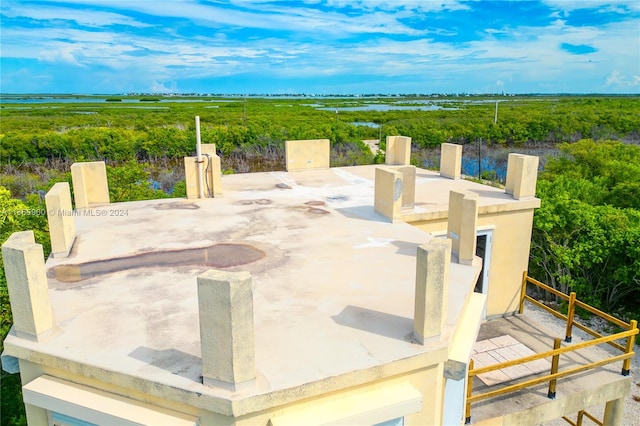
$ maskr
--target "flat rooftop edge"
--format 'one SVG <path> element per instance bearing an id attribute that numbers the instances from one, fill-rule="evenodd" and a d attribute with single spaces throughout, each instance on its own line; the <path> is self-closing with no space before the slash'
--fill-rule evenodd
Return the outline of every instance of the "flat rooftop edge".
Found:
<path id="1" fill-rule="evenodd" d="M 265 405 L 288 402 L 291 388 L 310 396 L 379 379 L 380 375 L 395 375 L 445 361 L 461 306 L 453 295 L 470 294 L 479 268 L 451 263 L 450 318 L 443 334 L 420 345 L 412 339 L 415 280 L 415 249 L 433 237 L 404 222 L 391 223 L 373 211 L 374 165 L 297 172 L 275 172 L 223 176 L 224 197 L 204 200 L 169 199 L 116 203 L 89 210 L 108 213 L 74 215 L 76 239 L 69 258 L 49 258 L 46 263 L 52 308 L 58 330 L 49 340 L 36 344 L 10 334 L 5 341 L 6 354 L 61 370 L 91 371 L 92 377 L 120 386 L 131 386 L 152 394 L 154 384 L 160 384 L 180 401 L 196 392 L 206 398 L 195 398 L 228 414 L 247 411 L 247 400 L 259 400 Z M 236 393 L 203 385 L 198 314 L 197 276 L 211 268 L 250 271 L 253 280 L 256 366 L 256 387 Z M 446 179 L 419 168 L 416 184 L 416 210 L 444 211 L 450 187 L 480 190 L 480 205 L 530 205 L 509 197 L 503 191 L 471 182 Z"/>

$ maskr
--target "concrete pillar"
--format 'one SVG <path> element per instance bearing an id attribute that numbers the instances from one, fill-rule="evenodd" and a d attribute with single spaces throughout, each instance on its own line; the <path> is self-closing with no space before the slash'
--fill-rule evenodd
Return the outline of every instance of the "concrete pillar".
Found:
<path id="1" fill-rule="evenodd" d="M 204 186 L 203 191 L 206 198 L 222 196 L 222 182 L 221 177 L 222 173 L 221 166 L 221 160 L 219 156 L 212 152 L 211 147 L 215 150 L 215 144 L 202 144 L 202 158 L 203 162 L 202 167 L 203 178 L 202 182 Z M 198 198 L 200 193 L 199 189 L 200 181 L 198 178 L 197 157 L 184 157 L 186 192 L 188 199 Z"/>
<path id="2" fill-rule="evenodd" d="M 385 167 L 378 167 L 375 174 L 374 203 L 374 210 L 392 221 L 400 220 L 402 207 L 403 181 L 403 176 L 401 172 Z"/>
<path id="3" fill-rule="evenodd" d="M 53 332 L 54 322 L 49 297 L 42 245 L 36 244 L 33 231 L 24 231 L 12 234 L 2 246 L 2 253 L 7 284 L 13 317 L 14 329 L 18 337 L 34 341 L 43 341 Z"/>
<path id="4" fill-rule="evenodd" d="M 390 165 L 410 165 L 411 147 L 411 138 L 404 136 L 387 136 L 386 139 L 385 160 L 385 164 Z"/>
<path id="5" fill-rule="evenodd" d="M 94 205 L 104 205 L 110 203 L 106 169 L 106 164 L 102 161 L 84 162 L 72 164 L 71 169 L 75 206 L 78 209 L 88 208 Z"/>
<path id="6" fill-rule="evenodd" d="M 449 289 L 449 274 L 451 258 L 451 239 L 432 239 L 429 243 L 418 247 L 416 261 L 416 275 L 414 317 L 414 336 L 422 345 L 427 338 L 439 335 L 444 327 L 447 315 L 447 308 Z"/>
<path id="7" fill-rule="evenodd" d="M 603 426 L 619 426 L 621 423 L 623 418 L 624 402 L 624 398 L 618 398 L 620 399 L 611 400 L 606 403 L 605 407 L 605 411 L 603 421 Z"/>
<path id="8" fill-rule="evenodd" d="M 317 140 L 305 140 L 285 141 L 285 148 L 286 170 L 291 171 L 319 169 L 326 169 L 330 167 L 330 141 L 327 139 L 319 139 Z"/>
<path id="9" fill-rule="evenodd" d="M 411 165 L 396 168 L 402 175 L 402 204 L 401 202 L 402 209 L 413 209 L 415 205 L 415 193 L 416 171 L 416 167 Z"/>
<path id="10" fill-rule="evenodd" d="M 52 187 L 45 196 L 45 200 L 52 252 L 54 258 L 62 258 L 67 257 L 72 247 L 75 237 L 75 226 L 73 214 L 69 184 L 66 182 L 59 182 Z"/>
<path id="11" fill-rule="evenodd" d="M 459 179 L 461 175 L 462 149 L 462 145 L 447 143 L 443 143 L 441 145 L 440 176 L 452 179 Z"/>
<path id="12" fill-rule="evenodd" d="M 221 387 L 235 391 L 242 387 L 252 384 L 256 376 L 255 369 L 255 355 L 252 280 L 248 272 L 232 272 L 216 270 L 209 270 L 197 278 L 198 289 L 201 347 L 201 353 L 203 368 L 203 381 L 205 385 Z"/>
<path id="13" fill-rule="evenodd" d="M 536 156 L 532 156 L 514 153 L 510 153 L 508 157 L 507 176 L 505 187 L 505 192 L 512 195 L 516 199 L 521 199 L 535 196 L 539 158 Z"/>
<path id="14" fill-rule="evenodd" d="M 478 194 L 466 191 L 450 191 L 448 217 L 447 236 L 452 239 L 452 252 L 459 264 L 471 265 L 475 256 L 477 227 L 478 203 Z"/>

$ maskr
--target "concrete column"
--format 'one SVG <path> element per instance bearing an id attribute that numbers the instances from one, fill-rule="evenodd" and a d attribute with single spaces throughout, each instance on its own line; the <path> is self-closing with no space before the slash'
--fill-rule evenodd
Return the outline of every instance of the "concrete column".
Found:
<path id="1" fill-rule="evenodd" d="M 205 385 L 221 387 L 235 391 L 244 386 L 250 385 L 256 377 L 255 368 L 255 355 L 252 284 L 249 272 L 231 272 L 216 270 L 209 270 L 197 278 L 198 289 L 201 347 L 201 354 L 203 366 L 203 381 Z"/>
<path id="2" fill-rule="evenodd" d="M 390 165 L 410 165 L 411 147 L 411 138 L 404 136 L 387 136 L 386 139 L 385 160 L 385 164 Z"/>
<path id="3" fill-rule="evenodd" d="M 411 165 L 407 166 L 402 166 L 395 169 L 402 174 L 402 183 L 403 187 L 402 192 L 402 204 L 401 202 L 402 209 L 413 209 L 415 205 L 415 193 L 416 171 L 416 167 Z"/>
<path id="4" fill-rule="evenodd" d="M 461 176 L 462 145 L 447 143 L 443 143 L 441 145 L 440 176 L 452 179 L 459 179 Z"/>
<path id="5" fill-rule="evenodd" d="M 204 176 L 203 181 L 204 186 L 203 191 L 206 198 L 222 196 L 221 163 L 220 157 L 216 154 L 212 154 L 203 149 L 202 152 L 208 154 L 203 156 L 202 172 Z M 185 172 L 186 194 L 188 199 L 199 198 L 200 190 L 199 186 L 201 181 L 198 178 L 197 157 L 184 157 Z M 203 148 L 208 145 L 202 145 Z"/>
<path id="6" fill-rule="evenodd" d="M 402 207 L 403 181 L 403 176 L 401 172 L 388 168 L 382 167 L 378 167 L 375 174 L 374 203 L 374 210 L 392 221 L 400 220 Z"/>
<path id="7" fill-rule="evenodd" d="M 207 177 L 209 184 L 210 190 L 214 197 L 222 197 L 222 178 L 221 160 L 219 156 L 214 154 L 207 159 L 207 163 L 205 165 L 207 172 Z"/>
<path id="8" fill-rule="evenodd" d="M 44 259 L 42 245 L 36 244 L 33 231 L 24 231 L 12 234 L 2 246 L 2 252 L 7 283 L 13 317 L 14 329 L 18 337 L 34 341 L 43 341 L 53 332 L 54 322 L 49 297 L 48 286 L 44 264 Z"/>
<path id="9" fill-rule="evenodd" d="M 285 148 L 286 170 L 291 171 L 319 169 L 326 169 L 330 167 L 330 141 L 327 139 L 320 139 L 318 140 L 305 140 L 285 141 Z"/>
<path id="10" fill-rule="evenodd" d="M 432 239 L 429 243 L 418 247 L 416 261 L 416 279 L 414 313 L 414 336 L 422 345 L 427 338 L 439 335 L 444 327 L 447 315 L 447 308 L 449 289 L 449 274 L 451 258 L 451 239 Z"/>
<path id="11" fill-rule="evenodd" d="M 512 195 L 516 199 L 521 199 L 535 196 L 539 158 L 536 156 L 531 156 L 514 153 L 508 155 L 507 176 L 505 187 L 505 192 Z"/>
<path id="12" fill-rule="evenodd" d="M 447 236 L 452 239 L 452 252 L 459 264 L 471 265 L 475 256 L 477 227 L 478 203 L 478 194 L 466 191 L 450 191 L 448 217 Z"/>
<path id="13" fill-rule="evenodd" d="M 624 398 L 618 398 L 620 399 L 611 400 L 606 403 L 605 407 L 605 411 L 603 421 L 603 426 L 619 426 L 621 423 L 623 418 L 624 402 Z"/>
<path id="14" fill-rule="evenodd" d="M 69 184 L 66 182 L 59 182 L 52 187 L 45 196 L 45 200 L 52 252 L 54 258 L 62 258 L 67 257 L 72 247 L 75 237 L 75 226 L 73 214 Z"/>
<path id="15" fill-rule="evenodd" d="M 93 205 L 104 205 L 110 203 L 106 169 L 106 165 L 102 160 L 95 162 L 84 162 L 72 164 L 71 169 L 75 206 L 79 209 L 91 207 Z"/>
<path id="16" fill-rule="evenodd" d="M 222 196 L 222 182 L 221 177 L 222 173 L 220 157 L 216 153 L 216 144 L 201 144 L 201 151 L 204 157 L 203 171 L 205 170 L 208 187 L 205 185 L 204 190 L 205 194 L 212 194 L 213 197 L 218 197 Z"/>

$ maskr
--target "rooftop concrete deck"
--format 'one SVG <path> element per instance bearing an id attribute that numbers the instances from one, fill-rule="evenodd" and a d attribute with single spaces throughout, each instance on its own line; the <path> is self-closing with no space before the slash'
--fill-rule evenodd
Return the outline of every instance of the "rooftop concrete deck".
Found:
<path id="1" fill-rule="evenodd" d="M 373 211 L 374 165 L 288 173 L 278 172 L 223 176 L 224 197 L 204 200 L 168 199 L 114 204 L 89 211 L 95 216 L 75 216 L 77 238 L 69 258 L 47 260 L 51 302 L 58 329 L 53 339 L 37 344 L 9 335 L 4 345 L 8 354 L 54 367 L 80 372 L 103 381 L 152 393 L 157 386 L 190 404 L 228 414 L 244 412 L 234 401 L 253 399 L 265 407 L 288 402 L 293 389 L 297 398 L 359 384 L 391 372 L 395 374 L 447 359 L 447 347 L 467 295 L 472 290 L 479 267 L 452 264 L 448 322 L 442 337 L 427 340 L 424 346 L 412 342 L 416 248 L 432 237 L 405 223 L 390 223 Z M 202 385 L 196 277 L 208 268 L 250 271 L 253 277 L 257 386 L 236 393 Z M 466 181 L 441 178 L 438 174 L 418 168 L 415 214 L 446 215 L 449 189 L 467 189 L 478 193 L 480 209 L 526 208 L 531 201 L 515 200 L 501 190 Z"/>
<path id="2" fill-rule="evenodd" d="M 579 410 L 604 403 L 618 394 L 625 395 L 631 377 L 621 376 L 622 361 L 610 364 L 563 378 L 558 379 L 555 400 L 547 398 L 548 382 L 498 397 L 472 403 L 471 416 L 473 424 L 540 424 L 565 415 L 574 416 Z M 548 328 L 529 319 L 525 314 L 496 319 L 485 322 L 481 327 L 478 338 L 479 342 L 505 335 L 512 337 L 537 353 L 545 352 L 553 349 L 553 339 L 560 336 Z M 602 347 L 590 347 L 561 355 L 558 372 L 560 372 L 596 361 L 611 357 Z M 488 387 L 479 377 L 474 378 L 473 395 L 497 389 L 548 374 L 551 368 L 545 371 Z M 562 347 L 572 344 L 563 342 Z"/>

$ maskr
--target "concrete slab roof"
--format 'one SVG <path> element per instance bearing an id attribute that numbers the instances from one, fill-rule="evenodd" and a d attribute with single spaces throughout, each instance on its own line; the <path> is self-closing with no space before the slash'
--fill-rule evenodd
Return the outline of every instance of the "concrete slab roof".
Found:
<path id="1" fill-rule="evenodd" d="M 43 343 L 34 343 L 9 335 L 4 345 L 11 355 L 87 375 L 150 393 L 163 386 L 162 394 L 226 414 L 242 414 L 259 407 L 273 406 L 294 399 L 372 380 L 382 374 L 394 374 L 446 360 L 448 343 L 467 293 L 472 290 L 479 267 L 451 264 L 451 294 L 447 327 L 442 336 L 419 345 L 412 340 L 416 248 L 433 237 L 406 223 L 391 223 L 373 211 L 374 165 L 313 171 L 244 174 L 223 176 L 224 197 L 204 200 L 168 199 L 113 204 L 76 215 L 76 240 L 69 258 L 47 260 L 51 303 L 58 329 L 54 337 Z M 250 271 L 253 281 L 257 381 L 255 387 L 237 392 L 202 385 L 196 277 L 208 268 Z M 436 173 L 418 169 L 416 213 L 446 212 L 449 189 L 469 189 L 480 194 L 480 206 L 528 205 L 529 201 L 517 201 L 498 189 L 470 182 L 440 178 Z M 247 399 L 254 401 L 251 409 L 238 403 Z"/>

